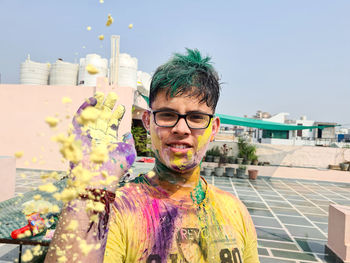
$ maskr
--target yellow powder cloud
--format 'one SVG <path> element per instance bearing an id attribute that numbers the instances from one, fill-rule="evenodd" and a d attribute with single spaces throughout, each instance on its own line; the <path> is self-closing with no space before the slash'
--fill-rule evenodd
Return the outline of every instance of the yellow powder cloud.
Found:
<path id="1" fill-rule="evenodd" d="M 92 75 L 97 74 L 99 71 L 94 65 L 90 64 L 89 63 L 86 67 L 87 72 Z"/>
<path id="2" fill-rule="evenodd" d="M 106 24 L 106 26 L 110 26 L 113 22 L 113 19 L 111 15 L 109 14 L 108 13 L 108 18 Z"/>
<path id="3" fill-rule="evenodd" d="M 62 97 L 62 102 L 63 104 L 67 104 L 72 102 L 72 99 L 68 97 Z"/>
<path id="4" fill-rule="evenodd" d="M 48 193 L 52 193 L 57 191 L 57 187 L 56 187 L 51 183 L 47 183 L 49 184 L 41 185 L 37 188 L 41 191 L 48 192 Z"/>
<path id="5" fill-rule="evenodd" d="M 45 121 L 51 128 L 56 127 L 59 121 L 57 118 L 53 117 L 49 117 L 51 116 L 47 117 L 46 117 Z"/>
<path id="6" fill-rule="evenodd" d="M 28 262 L 32 260 L 33 259 L 33 255 L 30 249 L 27 249 L 23 255 L 22 257 L 22 261 L 24 262 Z"/>
<path id="7" fill-rule="evenodd" d="M 65 228 L 70 231 L 75 231 L 78 227 L 78 221 L 76 220 L 71 220 L 67 227 Z"/>
<path id="8" fill-rule="evenodd" d="M 16 158 L 21 158 L 23 155 L 24 154 L 23 151 L 17 151 L 19 152 L 15 152 L 14 155 Z"/>

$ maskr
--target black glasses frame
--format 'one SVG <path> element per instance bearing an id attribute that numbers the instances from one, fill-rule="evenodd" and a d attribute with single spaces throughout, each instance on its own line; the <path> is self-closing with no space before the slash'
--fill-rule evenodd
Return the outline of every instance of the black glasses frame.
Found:
<path id="1" fill-rule="evenodd" d="M 187 125 L 190 129 L 206 129 L 209 125 L 211 120 L 214 116 L 213 114 L 209 114 L 200 112 L 191 112 L 187 114 L 179 114 L 178 112 L 169 110 L 158 110 L 154 111 L 150 111 L 153 113 L 155 124 L 160 127 L 170 128 L 175 127 L 181 118 L 183 118 L 185 121 Z M 206 127 L 200 128 L 194 128 L 190 127 L 190 126 L 187 121 L 187 116 L 193 113 L 197 113 L 209 116 L 210 118 Z M 171 112 L 177 115 L 178 117 L 178 118 L 174 125 L 168 126 L 159 125 L 156 120 L 156 113 L 158 113 L 159 112 Z"/>

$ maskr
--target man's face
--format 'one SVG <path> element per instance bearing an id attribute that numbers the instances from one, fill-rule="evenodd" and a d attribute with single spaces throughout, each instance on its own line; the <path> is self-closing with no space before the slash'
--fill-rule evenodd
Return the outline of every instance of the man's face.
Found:
<path id="1" fill-rule="evenodd" d="M 177 124 L 173 127 L 160 127 L 155 123 L 153 113 L 145 112 L 143 116 L 143 121 L 146 128 L 150 132 L 153 150 L 159 160 L 166 166 L 179 172 L 187 172 L 197 167 L 205 154 L 208 144 L 214 137 L 218 130 L 220 122 L 218 117 L 211 119 L 209 126 L 204 129 L 192 129 L 188 127 L 184 118 L 180 118 Z M 199 112 L 209 114 L 213 114 L 213 110 L 204 103 L 199 103 L 198 99 L 191 97 L 182 96 L 174 97 L 167 97 L 165 91 L 160 91 L 156 97 L 152 105 L 152 111 L 165 110 L 169 110 L 174 111 L 180 114 L 186 114 L 192 112 Z"/>

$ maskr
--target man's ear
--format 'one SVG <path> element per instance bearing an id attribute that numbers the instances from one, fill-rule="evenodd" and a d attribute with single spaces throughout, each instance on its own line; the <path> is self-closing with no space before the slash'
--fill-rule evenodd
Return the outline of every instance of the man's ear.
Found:
<path id="1" fill-rule="evenodd" d="M 220 118 L 218 117 L 214 117 L 212 128 L 212 133 L 210 139 L 210 141 L 211 143 L 214 139 L 216 135 L 219 131 L 220 125 Z"/>
<path id="2" fill-rule="evenodd" d="M 150 112 L 147 110 L 143 112 L 142 116 L 142 120 L 144 128 L 146 129 L 149 134 L 150 126 Z"/>

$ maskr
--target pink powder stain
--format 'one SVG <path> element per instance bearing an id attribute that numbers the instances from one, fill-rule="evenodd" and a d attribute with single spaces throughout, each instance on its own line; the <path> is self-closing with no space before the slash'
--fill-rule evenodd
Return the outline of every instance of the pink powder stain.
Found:
<path id="1" fill-rule="evenodd" d="M 145 204 L 142 210 L 142 213 L 146 222 L 146 229 L 148 236 L 152 231 L 154 234 L 155 230 L 160 226 L 155 226 L 155 224 L 158 224 L 159 220 L 160 210 L 159 205 L 159 201 L 155 199 L 153 199 L 151 203 L 147 202 Z"/>

